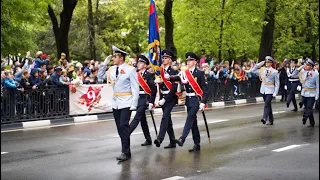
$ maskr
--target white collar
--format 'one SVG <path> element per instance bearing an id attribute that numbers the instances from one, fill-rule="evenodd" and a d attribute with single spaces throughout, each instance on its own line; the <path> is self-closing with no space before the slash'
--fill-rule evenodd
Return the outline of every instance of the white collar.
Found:
<path id="1" fill-rule="evenodd" d="M 166 73 L 167 72 L 170 66 L 167 66 L 165 69 Z"/>
<path id="2" fill-rule="evenodd" d="M 195 66 L 191 68 L 188 70 L 193 73 L 195 69 Z"/>
<path id="3" fill-rule="evenodd" d="M 140 71 L 140 74 L 144 74 L 146 70 L 145 68 L 143 71 Z"/>
<path id="4" fill-rule="evenodd" d="M 127 64 L 125 63 L 122 64 L 116 67 L 119 67 L 119 69 L 123 69 L 123 67 Z"/>

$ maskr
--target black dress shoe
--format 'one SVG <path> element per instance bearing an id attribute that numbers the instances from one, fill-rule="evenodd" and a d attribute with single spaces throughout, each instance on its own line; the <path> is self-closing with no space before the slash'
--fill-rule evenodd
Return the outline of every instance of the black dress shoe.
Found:
<path id="1" fill-rule="evenodd" d="M 314 127 L 314 124 L 311 124 L 306 127 L 310 128 Z"/>
<path id="2" fill-rule="evenodd" d="M 261 119 L 261 122 L 264 124 L 266 124 L 266 121 L 263 119 Z"/>
<path id="3" fill-rule="evenodd" d="M 161 144 L 159 140 L 155 139 L 157 140 L 154 140 L 154 145 L 155 143 L 156 147 L 160 147 L 160 143 Z"/>
<path id="4" fill-rule="evenodd" d="M 287 108 L 289 108 L 289 103 L 286 103 Z"/>
<path id="5" fill-rule="evenodd" d="M 164 147 L 166 149 L 172 148 L 176 148 L 176 144 L 170 143 L 169 145 Z"/>
<path id="6" fill-rule="evenodd" d="M 269 122 L 265 125 L 273 125 L 273 122 Z"/>
<path id="7" fill-rule="evenodd" d="M 189 149 L 189 152 L 193 152 L 200 151 L 200 145 L 194 145 L 192 149 Z"/>
<path id="8" fill-rule="evenodd" d="M 306 116 L 305 118 L 304 116 L 302 119 L 302 124 L 305 125 L 307 120 Z"/>
<path id="9" fill-rule="evenodd" d="M 177 141 L 176 139 L 176 143 L 181 147 L 182 147 L 184 143 L 182 139 L 180 137 Z"/>
<path id="10" fill-rule="evenodd" d="M 131 157 L 131 153 L 126 154 L 128 153 L 123 153 L 118 157 L 115 158 L 120 161 L 125 161 L 130 159 Z"/>
<path id="11" fill-rule="evenodd" d="M 296 108 L 295 108 L 290 111 L 296 112 L 299 110 Z"/>
<path id="12" fill-rule="evenodd" d="M 152 145 L 152 141 L 151 140 L 147 140 L 142 144 L 140 145 L 143 146 L 147 146 Z"/>
<path id="13" fill-rule="evenodd" d="M 299 102 L 299 104 L 300 110 L 303 106 L 303 103 L 301 102 Z"/>

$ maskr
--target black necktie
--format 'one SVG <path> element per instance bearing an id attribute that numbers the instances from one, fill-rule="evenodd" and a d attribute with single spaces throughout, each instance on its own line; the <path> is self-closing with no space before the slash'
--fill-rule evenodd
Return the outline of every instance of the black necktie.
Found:
<path id="1" fill-rule="evenodd" d="M 309 72 L 307 72 L 307 74 L 306 79 L 309 75 Z"/>
<path id="2" fill-rule="evenodd" d="M 119 71 L 119 67 L 117 65 L 116 72 L 116 79 L 118 77 Z"/>

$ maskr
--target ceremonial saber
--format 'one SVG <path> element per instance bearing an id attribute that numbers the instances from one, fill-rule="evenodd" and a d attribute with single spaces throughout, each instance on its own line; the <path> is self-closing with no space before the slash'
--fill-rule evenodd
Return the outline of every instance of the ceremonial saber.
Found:
<path id="1" fill-rule="evenodd" d="M 157 130 L 154 118 L 152 110 L 150 110 L 150 113 L 153 123 L 156 135 L 157 137 L 158 135 Z"/>
<path id="2" fill-rule="evenodd" d="M 202 111 L 202 113 L 204 120 L 206 128 L 208 139 L 208 140 L 211 145 L 211 142 L 209 130 L 206 118 L 204 111 Z"/>

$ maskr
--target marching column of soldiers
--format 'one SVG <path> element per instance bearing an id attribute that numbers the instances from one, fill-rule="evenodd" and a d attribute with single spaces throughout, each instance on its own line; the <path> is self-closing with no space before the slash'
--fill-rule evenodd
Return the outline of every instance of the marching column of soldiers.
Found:
<path id="1" fill-rule="evenodd" d="M 176 144 L 183 146 L 191 129 L 194 144 L 193 148 L 188 151 L 193 152 L 200 151 L 200 135 L 197 123 L 197 112 L 201 110 L 204 118 L 208 136 L 210 143 L 210 136 L 204 112 L 208 97 L 208 89 L 205 77 L 204 72 L 196 68 L 199 59 L 197 55 L 192 52 L 186 52 L 187 70 L 179 72 L 170 67 L 174 54 L 169 50 L 164 50 L 161 52 L 162 58 L 162 65 L 160 68 L 160 78 L 155 78 L 155 74 L 147 71 L 147 67 L 149 64 L 149 59 L 143 55 L 138 55 L 137 68 L 130 66 L 125 63 L 125 58 L 128 53 L 112 45 L 113 54 L 112 56 L 113 66 L 109 69 L 107 82 L 112 84 L 113 88 L 113 100 L 112 104 L 113 112 L 117 128 L 121 141 L 122 146 L 121 155 L 115 158 L 120 161 L 125 161 L 131 158 L 130 141 L 130 135 L 140 123 L 146 140 L 140 146 L 147 146 L 152 145 L 152 141 L 146 117 L 146 110 L 147 108 L 150 112 L 157 137 L 154 141 L 155 147 L 160 147 L 167 132 L 169 137 L 170 143 L 163 148 L 176 148 Z M 319 76 L 318 72 L 313 70 L 314 63 L 311 59 L 307 59 L 306 63 L 299 68 L 295 68 L 296 61 L 292 60 L 292 69 L 287 71 L 290 83 L 288 88 L 290 89 L 287 101 L 287 107 L 292 100 L 296 112 L 297 106 L 294 91 L 299 85 L 299 80 L 302 87 L 301 94 L 305 108 L 302 121 L 305 125 L 308 118 L 310 121 L 310 127 L 314 126 L 314 118 L 312 110 L 314 102 L 319 99 Z M 270 56 L 266 56 L 265 60 L 255 65 L 250 71 L 256 73 L 262 81 L 260 91 L 265 102 L 263 115 L 261 119 L 262 124 L 273 125 L 274 120 L 271 103 L 272 99 L 278 94 L 279 88 L 279 75 L 277 70 L 272 67 L 276 61 Z M 186 93 L 186 100 L 187 116 L 182 134 L 177 140 L 175 136 L 171 115 L 172 108 L 178 103 L 178 98 L 177 94 L 178 83 L 180 83 L 185 87 Z M 152 111 L 155 106 L 155 101 L 157 92 L 160 98 L 158 104 L 162 109 L 163 113 L 160 126 L 158 134 L 153 116 Z M 137 112 L 129 125 L 132 110 Z M 158 93 L 156 83 L 160 88 Z"/>

